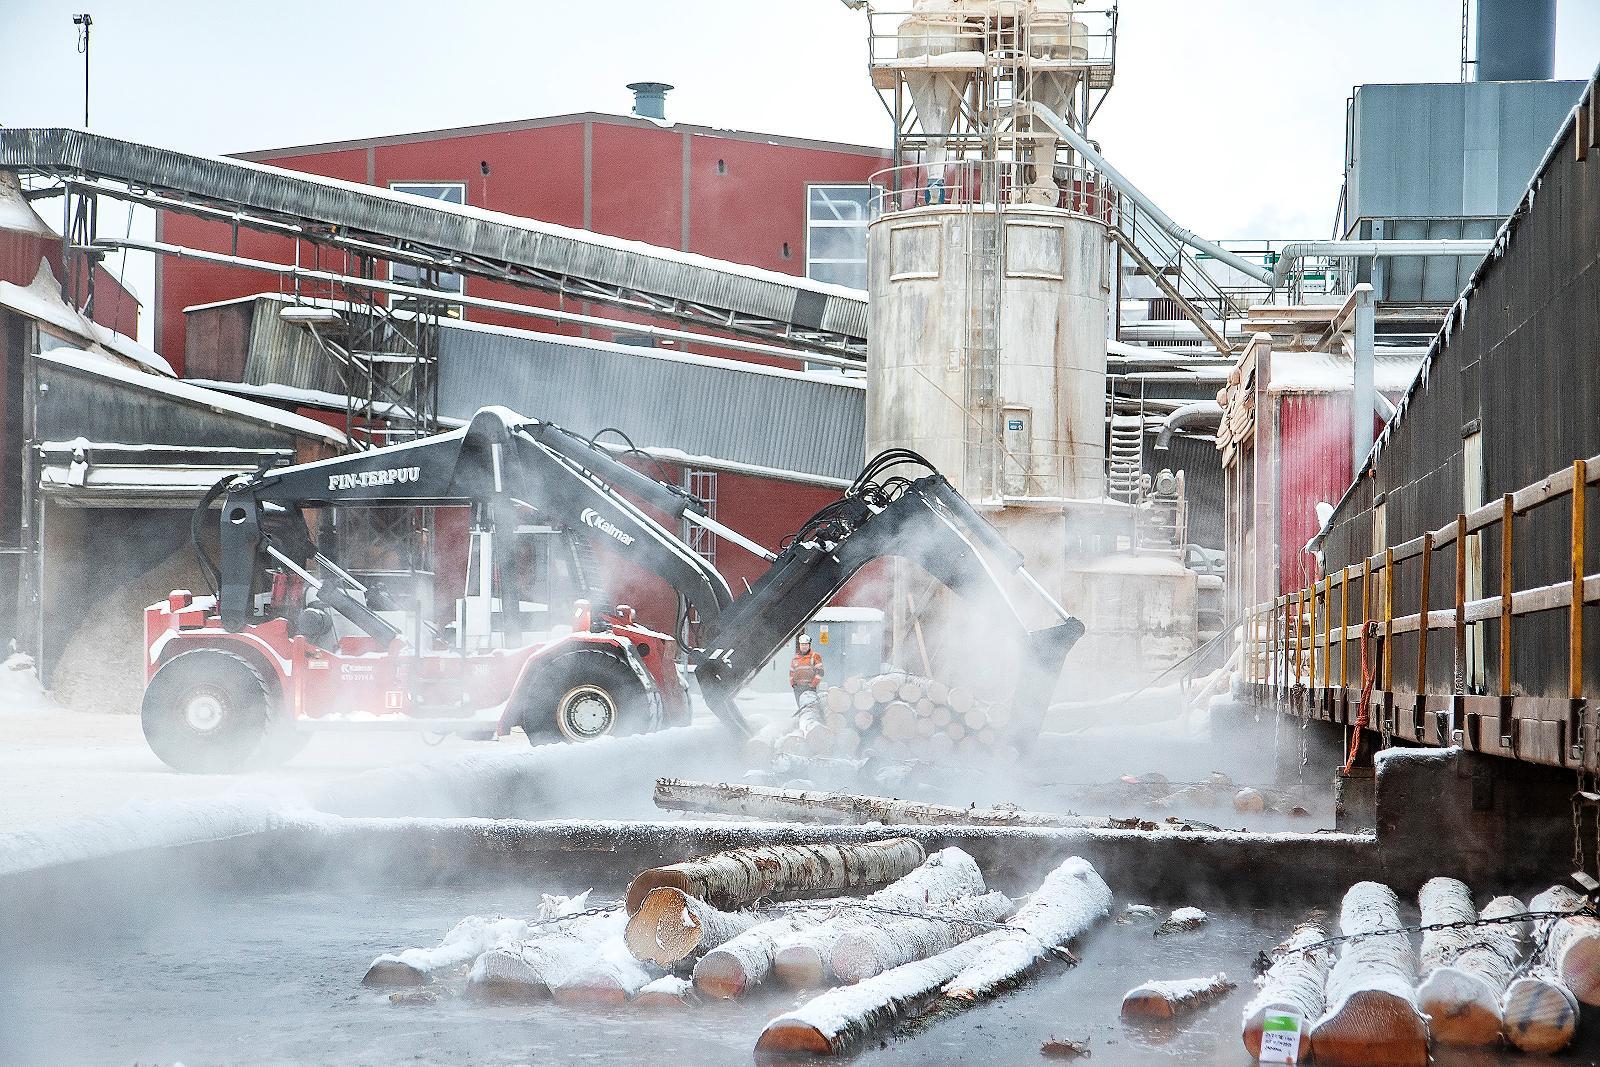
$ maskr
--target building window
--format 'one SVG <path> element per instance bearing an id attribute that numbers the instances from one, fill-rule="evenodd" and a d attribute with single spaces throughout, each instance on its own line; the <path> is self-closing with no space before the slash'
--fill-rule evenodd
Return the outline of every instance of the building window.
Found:
<path id="1" fill-rule="evenodd" d="M 457 205 L 465 205 L 465 184 L 448 182 L 391 182 L 389 188 L 393 191 L 438 200 Z M 396 283 L 413 286 L 426 286 L 424 267 L 406 263 L 391 263 L 390 268 L 390 280 Z M 464 292 L 464 278 L 458 273 L 442 273 L 437 276 L 437 287 L 446 292 L 459 294 Z M 414 298 L 396 295 L 390 298 L 391 310 L 413 310 L 417 302 Z M 463 318 L 462 306 L 451 304 L 441 312 L 451 318 Z"/>
<path id="2" fill-rule="evenodd" d="M 855 185 L 810 185 L 808 189 L 806 259 L 806 276 L 814 280 L 862 289 L 867 288 L 867 227 L 870 222 L 875 189 L 871 184 Z"/>
<path id="3" fill-rule="evenodd" d="M 713 520 L 717 519 L 717 472 L 690 469 L 685 472 L 684 488 L 692 495 L 706 504 L 706 517 Z M 714 567 L 717 561 L 717 537 L 702 527 L 684 520 L 683 527 L 689 547 Z"/>

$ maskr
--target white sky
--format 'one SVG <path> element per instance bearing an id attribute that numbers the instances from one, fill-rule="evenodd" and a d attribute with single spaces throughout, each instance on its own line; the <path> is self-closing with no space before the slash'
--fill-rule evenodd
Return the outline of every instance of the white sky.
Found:
<path id="1" fill-rule="evenodd" d="M 865 19 L 834 0 L 500 0 L 274 0 L 249 3 L 190 0 L 0 0 L 0 125 L 80 125 L 83 71 L 71 15 L 87 7 L 93 14 L 91 125 L 111 135 L 209 154 L 591 110 L 627 113 L 629 80 L 663 80 L 678 86 L 667 101 L 668 116 L 685 122 L 871 144 L 887 144 L 890 123 L 866 79 Z M 1183 225 L 1212 238 L 1329 236 L 1341 175 L 1345 100 L 1354 84 L 1458 79 L 1460 0 L 1122 0 L 1117 84 L 1091 130 L 1109 158 Z M 1558 0 L 1557 78 L 1586 77 L 1600 61 L 1600 0 Z M 148 294 L 150 267 L 134 261 L 127 280 Z"/>

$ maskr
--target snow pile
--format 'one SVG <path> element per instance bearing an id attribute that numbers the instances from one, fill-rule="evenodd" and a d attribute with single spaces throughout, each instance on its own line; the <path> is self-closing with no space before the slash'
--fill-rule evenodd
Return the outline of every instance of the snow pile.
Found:
<path id="1" fill-rule="evenodd" d="M 45 691 L 41 685 L 31 657 L 21 653 L 15 653 L 0 663 L 0 713 L 34 713 L 58 710 L 58 706 Z"/>
<path id="2" fill-rule="evenodd" d="M 42 237 L 56 238 L 54 233 L 23 195 L 15 172 L 0 171 L 0 230 L 27 233 Z"/>
<path id="3" fill-rule="evenodd" d="M 493 949 L 535 936 L 539 922 L 577 913 L 587 908 L 590 890 L 572 897 L 544 894 L 534 921 L 500 916 L 468 916 L 449 930 L 436 947 L 425 949 L 414 948 L 378 955 L 369 967 L 369 973 L 393 966 L 408 971 L 425 980 L 435 973 L 466 965 Z"/>

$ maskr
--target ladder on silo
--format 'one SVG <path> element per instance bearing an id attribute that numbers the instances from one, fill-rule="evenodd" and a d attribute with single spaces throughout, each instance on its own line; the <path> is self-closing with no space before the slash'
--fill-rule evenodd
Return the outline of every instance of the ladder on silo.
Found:
<path id="1" fill-rule="evenodd" d="M 1000 475 L 1003 439 L 999 393 L 1001 285 L 1003 223 L 999 213 L 980 210 L 966 212 L 967 234 L 965 253 L 965 306 L 968 317 L 964 348 L 965 386 L 967 492 L 976 492 L 980 498 L 998 498 L 1004 494 Z"/>

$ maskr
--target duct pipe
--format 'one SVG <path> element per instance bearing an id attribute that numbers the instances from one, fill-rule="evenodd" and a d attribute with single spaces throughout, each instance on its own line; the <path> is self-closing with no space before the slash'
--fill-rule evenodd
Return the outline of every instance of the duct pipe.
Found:
<path id="1" fill-rule="evenodd" d="M 1154 220 L 1161 229 L 1174 239 L 1211 257 L 1265 284 L 1273 285 L 1271 271 L 1240 256 L 1181 227 L 1132 184 L 1095 149 L 1084 136 L 1044 105 L 1034 101 L 1030 106 L 1033 113 L 1061 138 L 1066 141 L 1098 170 L 1112 181 L 1122 193 L 1130 198 Z"/>
<path id="2" fill-rule="evenodd" d="M 1312 256 L 1356 258 L 1435 257 L 1451 256 L 1462 257 L 1481 257 L 1488 254 L 1494 246 L 1493 239 L 1439 239 L 1435 240 L 1343 240 L 1290 242 L 1280 250 L 1279 258 L 1268 282 L 1274 289 L 1281 287 L 1288 278 L 1293 265 L 1300 260 Z"/>
<path id="3" fill-rule="evenodd" d="M 1372 285 L 1361 282 L 1353 291 L 1354 298 L 1352 347 L 1354 368 L 1351 413 L 1353 477 L 1359 475 L 1372 448 L 1374 435 L 1373 427 L 1376 405 L 1374 354 L 1375 342 L 1375 303 Z"/>
<path id="4" fill-rule="evenodd" d="M 1158 450 L 1168 450 L 1175 431 L 1188 424 L 1204 421 L 1209 422 L 1222 419 L 1223 411 L 1222 406 L 1214 401 L 1203 401 L 1183 406 L 1170 413 L 1163 421 L 1154 446 Z"/>
<path id="5" fill-rule="evenodd" d="M 752 342 L 619 321 L 553 309 L 457 293 L 449 293 L 377 279 L 365 279 L 325 271 L 188 248 L 170 244 L 129 239 L 100 238 L 90 247 L 114 250 L 132 250 L 239 267 L 274 274 L 285 278 L 339 285 L 347 289 L 373 291 L 560 322 L 598 327 L 618 332 L 764 355 L 773 358 L 854 370 L 864 369 L 865 361 L 806 351 L 798 351 Z M 648 313 L 652 309 L 642 306 L 636 310 Z"/>

